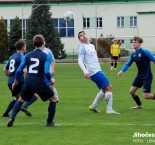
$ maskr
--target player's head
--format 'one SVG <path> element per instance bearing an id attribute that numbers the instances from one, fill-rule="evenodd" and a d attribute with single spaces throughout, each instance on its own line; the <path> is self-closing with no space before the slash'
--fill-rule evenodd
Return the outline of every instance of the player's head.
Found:
<path id="1" fill-rule="evenodd" d="M 43 47 L 44 49 L 45 44 L 45 40 L 43 36 L 41 35 L 35 35 L 33 38 L 33 42 L 34 46 L 38 48 Z"/>
<path id="2" fill-rule="evenodd" d="M 21 39 L 19 40 L 15 43 L 16 50 L 18 51 L 22 51 L 24 54 L 26 51 L 26 43 Z"/>
<path id="3" fill-rule="evenodd" d="M 135 36 L 132 41 L 137 41 L 135 42 L 143 43 L 143 39 L 140 37 Z"/>
<path id="4" fill-rule="evenodd" d="M 134 49 L 136 50 L 140 48 L 142 43 L 143 43 L 143 39 L 139 37 L 135 36 L 132 40 L 132 44 Z"/>
<path id="5" fill-rule="evenodd" d="M 78 33 L 78 37 L 81 42 L 81 43 L 85 43 L 89 42 L 87 34 L 83 31 L 81 31 Z"/>
<path id="6" fill-rule="evenodd" d="M 117 40 L 115 38 L 113 41 L 114 44 L 117 44 Z"/>

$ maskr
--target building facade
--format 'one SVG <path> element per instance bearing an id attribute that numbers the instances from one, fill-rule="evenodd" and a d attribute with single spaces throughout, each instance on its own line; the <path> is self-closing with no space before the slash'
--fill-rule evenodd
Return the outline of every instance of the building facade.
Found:
<path id="1" fill-rule="evenodd" d="M 56 2 L 50 1 L 49 3 L 51 7 L 52 18 L 54 22 L 55 27 L 60 35 L 61 39 L 64 44 L 67 53 L 76 53 L 80 44 L 77 36 L 78 32 L 84 30 L 91 38 L 108 37 L 113 36 L 118 39 L 122 40 L 122 47 L 132 51 L 132 46 L 131 39 L 135 36 L 141 36 L 144 40 L 143 46 L 153 51 L 155 50 L 155 44 L 154 46 L 155 38 L 155 31 L 154 27 L 155 21 L 155 1 L 144 0 L 140 1 L 132 0 L 124 1 L 114 0 L 109 2 L 105 1 L 100 1 L 94 2 L 96 1 L 84 2 L 79 1 L 69 2 Z M 13 19 L 17 16 L 21 19 L 22 25 L 22 36 L 25 40 L 25 36 L 27 27 L 27 20 L 31 14 L 32 8 L 32 4 L 33 4 L 31 0 L 14 1 L 10 2 L 9 1 L 1 0 L 0 3 L 0 14 L 5 20 L 6 25 L 9 32 L 9 28 Z M 74 20 L 70 22 L 65 22 L 63 18 L 63 14 L 67 11 L 72 11 L 74 14 Z"/>

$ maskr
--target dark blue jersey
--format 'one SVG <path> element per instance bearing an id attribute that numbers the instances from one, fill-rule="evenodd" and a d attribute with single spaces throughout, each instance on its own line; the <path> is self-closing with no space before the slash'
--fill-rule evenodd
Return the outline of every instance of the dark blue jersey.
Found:
<path id="1" fill-rule="evenodd" d="M 155 64 L 155 58 L 150 51 L 144 48 L 141 48 L 137 50 L 133 53 L 132 53 L 127 62 L 123 67 L 122 70 L 122 72 L 125 72 L 132 63 L 135 62 L 137 66 L 138 70 L 138 74 L 137 74 L 140 78 L 144 79 L 151 75 L 152 75 L 150 64 L 150 61 L 153 61 Z"/>
<path id="2" fill-rule="evenodd" d="M 52 76 L 49 71 L 51 61 L 51 57 L 43 52 L 41 49 L 35 49 L 35 50 L 25 55 L 24 59 L 23 59 L 21 64 L 17 70 L 15 79 L 19 80 L 18 79 L 20 74 L 25 66 L 27 66 L 27 74 L 25 80 L 25 82 L 31 82 L 35 81 L 36 82 L 40 82 L 44 81 L 44 75 L 46 75 L 46 76 L 50 81 L 52 77 Z"/>
<path id="3" fill-rule="evenodd" d="M 15 74 L 18 68 L 21 63 L 22 60 L 24 56 L 22 53 L 18 52 L 17 52 L 13 54 L 9 59 L 6 65 L 5 66 L 5 70 L 6 68 L 9 72 L 9 79 L 14 79 L 15 78 Z M 21 72 L 19 76 L 19 77 L 23 78 L 23 72 Z"/>

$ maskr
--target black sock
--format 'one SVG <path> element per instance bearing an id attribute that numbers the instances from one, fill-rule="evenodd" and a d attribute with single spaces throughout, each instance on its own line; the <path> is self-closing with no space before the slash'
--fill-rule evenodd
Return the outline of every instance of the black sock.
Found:
<path id="1" fill-rule="evenodd" d="M 48 107 L 48 114 L 47 123 L 52 123 L 55 115 L 56 109 L 56 102 L 50 102 L 49 106 Z"/>
<path id="2" fill-rule="evenodd" d="M 115 68 L 117 68 L 117 62 L 115 62 Z"/>
<path id="3" fill-rule="evenodd" d="M 134 96 L 133 98 L 139 107 L 140 106 L 142 105 L 140 99 L 139 99 L 138 95 Z"/>
<path id="4" fill-rule="evenodd" d="M 111 66 L 113 66 L 113 63 L 111 63 Z"/>

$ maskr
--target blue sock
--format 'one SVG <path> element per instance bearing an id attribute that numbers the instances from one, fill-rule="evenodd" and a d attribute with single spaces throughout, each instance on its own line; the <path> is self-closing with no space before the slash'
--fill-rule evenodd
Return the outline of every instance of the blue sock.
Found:
<path id="1" fill-rule="evenodd" d="M 23 107 L 27 108 L 37 100 L 38 98 L 34 95 L 30 101 L 26 102 L 23 106 Z"/>
<path id="2" fill-rule="evenodd" d="M 53 122 L 54 116 L 55 116 L 56 108 L 56 102 L 50 102 L 49 106 L 48 107 L 48 114 L 47 123 L 49 123 Z"/>
<path id="3" fill-rule="evenodd" d="M 4 115 L 8 115 L 9 113 L 12 109 L 17 101 L 16 100 L 12 100 L 9 104 L 4 114 Z"/>
<path id="4" fill-rule="evenodd" d="M 23 103 L 24 102 L 18 101 L 17 101 L 14 106 L 12 111 L 11 118 L 11 119 L 15 119 L 16 116 L 20 110 Z"/>

